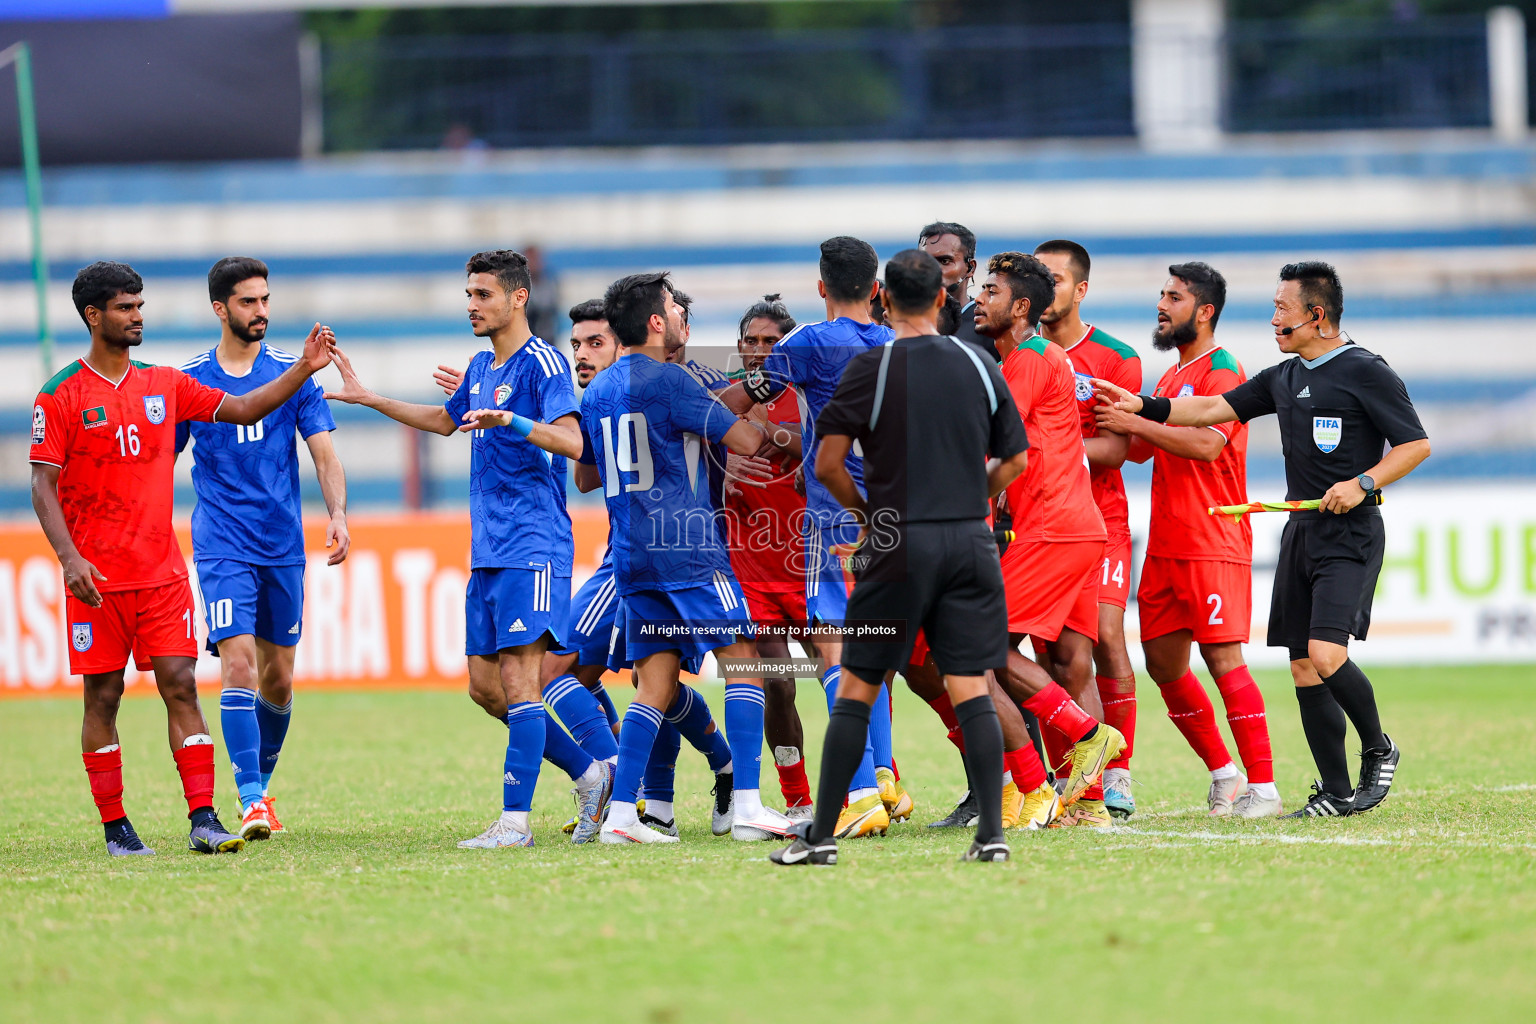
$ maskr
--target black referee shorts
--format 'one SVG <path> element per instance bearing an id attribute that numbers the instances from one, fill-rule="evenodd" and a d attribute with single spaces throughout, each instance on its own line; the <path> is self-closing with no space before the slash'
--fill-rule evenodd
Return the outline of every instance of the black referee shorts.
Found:
<path id="1" fill-rule="evenodd" d="M 1384 555 L 1384 522 L 1379 514 L 1294 513 L 1284 527 L 1273 588 L 1267 642 L 1270 647 L 1287 647 L 1291 660 L 1307 659 L 1308 640 L 1315 639 L 1347 646 L 1350 636 L 1365 640 L 1369 627 L 1372 602 Z"/>
<path id="2" fill-rule="evenodd" d="M 1006 600 L 996 541 L 984 519 L 902 524 L 899 528 L 901 543 L 884 550 L 873 550 L 873 537 L 867 546 L 871 561 L 859 570 L 848 605 L 846 623 L 855 629 L 861 622 L 900 621 L 907 625 L 901 636 L 888 639 L 849 637 L 843 649 L 843 665 L 870 682 L 877 682 L 886 672 L 906 667 L 918 628 L 922 627 L 939 671 L 955 675 L 980 675 L 1005 663 L 1008 650 Z"/>

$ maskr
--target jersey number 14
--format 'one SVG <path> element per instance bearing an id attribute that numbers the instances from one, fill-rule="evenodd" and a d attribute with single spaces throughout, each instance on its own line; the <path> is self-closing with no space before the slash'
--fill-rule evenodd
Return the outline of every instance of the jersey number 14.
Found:
<path id="1" fill-rule="evenodd" d="M 626 492 L 649 490 L 654 484 L 654 469 L 648 434 L 647 421 L 644 413 L 625 413 L 618 416 L 616 430 L 612 417 L 604 417 L 600 419 L 606 462 L 605 496 L 611 497 L 619 495 L 621 483 Z M 635 473 L 635 481 L 621 481 L 622 473 Z"/>

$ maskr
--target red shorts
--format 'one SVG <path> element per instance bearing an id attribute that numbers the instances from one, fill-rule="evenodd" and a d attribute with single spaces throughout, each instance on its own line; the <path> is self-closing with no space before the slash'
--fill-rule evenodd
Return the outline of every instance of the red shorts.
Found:
<path id="1" fill-rule="evenodd" d="M 914 639 L 913 651 L 908 658 L 908 665 L 923 665 L 927 660 L 930 653 L 930 649 L 923 631 L 920 627 Z"/>
<path id="2" fill-rule="evenodd" d="M 93 609 L 67 592 L 66 603 L 70 672 L 75 675 L 112 673 L 124 669 L 131 654 L 138 670 L 151 670 L 151 658 L 161 656 L 198 657 L 194 628 L 194 602 L 187 577 L 152 588 L 104 593 L 102 607 Z"/>
<path id="3" fill-rule="evenodd" d="M 1008 608 L 1009 632 L 1047 641 L 1056 641 L 1065 627 L 1098 641 L 1099 580 L 1105 548 L 1104 541 L 1062 542 L 1014 541 L 1003 555 L 1002 566 Z"/>
<path id="4" fill-rule="evenodd" d="M 1246 563 L 1203 560 L 1186 560 L 1149 556 L 1144 560 L 1137 598 L 1142 642 L 1182 630 L 1189 630 L 1197 643 L 1249 642 L 1252 615 L 1251 586 L 1251 566 Z"/>
<path id="5" fill-rule="evenodd" d="M 750 617 L 755 624 L 805 629 L 807 612 L 805 586 L 800 580 L 792 584 L 772 583 L 756 583 L 739 581 L 745 597 Z"/>
<path id="6" fill-rule="evenodd" d="M 1102 605 L 1112 605 L 1124 610 L 1128 604 L 1131 575 L 1132 542 L 1128 534 L 1122 537 L 1113 537 L 1106 543 L 1099 581 L 1098 603 Z"/>

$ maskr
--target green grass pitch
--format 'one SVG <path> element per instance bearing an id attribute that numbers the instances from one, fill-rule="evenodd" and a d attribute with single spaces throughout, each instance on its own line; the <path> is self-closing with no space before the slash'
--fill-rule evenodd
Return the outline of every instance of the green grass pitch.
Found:
<path id="1" fill-rule="evenodd" d="M 157 858 L 122 863 L 105 857 L 78 754 L 78 709 L 72 700 L 0 703 L 0 1021 L 466 1021 L 1051 1020 L 1194 1021 L 1530 1019 L 1536 984 L 1536 673 L 1527 667 L 1376 671 L 1384 719 L 1405 752 L 1393 797 L 1369 817 L 1310 823 L 1208 822 L 1203 816 L 1205 775 L 1144 683 L 1136 765 L 1139 811 L 1128 827 L 1101 834 L 1069 830 L 1015 834 L 1010 865 L 957 864 L 969 836 L 921 827 L 946 812 L 962 783 L 959 764 L 933 715 L 904 689 L 896 707 L 896 752 L 919 812 L 885 839 L 845 842 L 838 868 L 781 870 L 764 861 L 769 848 L 709 836 L 705 766 L 685 745 L 678 784 L 684 843 L 668 848 L 571 847 L 556 830 L 569 811 L 566 780 L 546 764 L 535 812 L 535 850 L 458 851 L 454 841 L 478 833 L 499 810 L 502 731 L 461 695 L 446 692 L 302 693 L 274 789 L 290 834 L 217 859 L 186 853 L 184 815 L 158 700 L 127 700 L 122 712 L 129 811 Z M 1264 675 L 1280 785 L 1288 807 L 1298 806 L 1312 774 L 1287 679 Z M 803 684 L 800 700 L 814 767 L 826 712 L 817 688 Z M 222 762 L 218 795 L 228 823 L 235 792 Z M 763 792 L 778 798 L 770 759 Z M 217 729 L 216 699 L 203 701 Z"/>

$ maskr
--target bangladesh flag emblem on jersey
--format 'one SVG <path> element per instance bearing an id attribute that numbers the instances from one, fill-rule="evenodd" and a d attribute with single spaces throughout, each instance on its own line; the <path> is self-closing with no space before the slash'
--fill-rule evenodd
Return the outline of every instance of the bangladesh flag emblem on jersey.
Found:
<path id="1" fill-rule="evenodd" d="M 81 411 L 81 418 L 84 428 L 89 428 L 104 425 L 107 421 L 107 414 L 104 406 L 99 406 Z"/>

